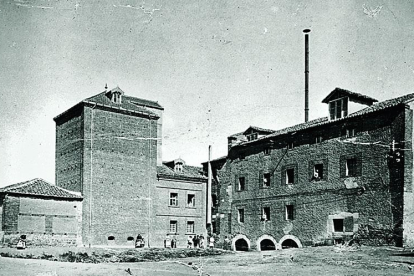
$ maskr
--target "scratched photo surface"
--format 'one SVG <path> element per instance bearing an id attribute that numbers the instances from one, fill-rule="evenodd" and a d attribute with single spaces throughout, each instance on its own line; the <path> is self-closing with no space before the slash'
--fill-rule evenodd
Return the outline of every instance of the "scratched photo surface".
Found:
<path id="1" fill-rule="evenodd" d="M 321 1 L 260 1 L 74 0 L 2 0 L 0 4 L 0 142 L 0 275 L 328 275 L 403 275 L 410 272 L 414 266 L 413 123 L 414 95 L 414 4 L 410 1 Z"/>

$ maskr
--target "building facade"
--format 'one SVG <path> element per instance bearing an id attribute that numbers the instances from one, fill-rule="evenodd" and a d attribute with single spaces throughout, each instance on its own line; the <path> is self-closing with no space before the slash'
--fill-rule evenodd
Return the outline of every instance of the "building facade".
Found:
<path id="1" fill-rule="evenodd" d="M 189 216 L 194 218 L 195 229 L 201 231 L 201 220 L 205 220 L 205 208 L 200 208 L 180 214 L 165 212 L 169 198 L 165 191 L 171 189 L 193 191 L 200 198 L 199 192 L 203 191 L 202 183 L 203 179 L 202 173 L 192 179 L 182 180 L 190 166 L 184 166 L 185 170 L 177 174 L 182 176 L 170 178 L 159 171 L 165 166 L 162 162 L 162 119 L 163 107 L 156 102 L 128 96 L 118 87 L 84 100 L 68 110 L 54 118 L 56 125 L 56 186 L 81 193 L 83 197 L 82 230 L 82 244 L 87 245 L 121 245 L 130 244 L 139 233 L 145 238 L 147 246 L 161 246 L 169 229 L 166 225 L 160 226 L 169 215 L 185 219 Z"/>
<path id="2" fill-rule="evenodd" d="M 28 246 L 80 246 L 82 242 L 82 198 L 79 194 L 55 186 L 41 179 L 34 179 L 32 180 L 8 186 L 0 189 L 0 240 L 7 245 L 16 245 L 18 240 L 21 238 L 26 240 Z"/>
<path id="3" fill-rule="evenodd" d="M 245 132 L 230 136 L 228 156 L 212 162 L 213 176 L 217 176 L 216 189 L 218 198 L 213 217 L 219 237 L 230 236 L 235 250 L 257 249 L 262 250 L 275 249 L 281 247 L 297 247 L 346 241 L 359 236 L 364 241 L 375 240 L 383 242 L 414 244 L 413 211 L 412 104 L 414 93 L 379 103 L 374 99 L 360 94 L 337 88 L 322 101 L 328 104 L 329 116 L 262 135 L 253 133 L 257 128 L 251 127 Z"/>

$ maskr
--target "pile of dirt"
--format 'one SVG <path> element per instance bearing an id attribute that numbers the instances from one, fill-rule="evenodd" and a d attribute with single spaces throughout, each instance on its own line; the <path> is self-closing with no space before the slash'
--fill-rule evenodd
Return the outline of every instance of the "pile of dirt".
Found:
<path id="1" fill-rule="evenodd" d="M 69 251 L 59 254 L 54 255 L 43 252 L 42 254 L 35 254 L 27 253 L 26 255 L 24 251 L 12 252 L 1 252 L 0 256 L 5 257 L 31 259 L 44 259 L 54 261 L 88 263 L 107 263 L 111 262 L 115 263 L 126 262 L 136 262 L 159 261 L 182 258 L 204 256 L 213 256 L 231 253 L 229 251 L 202 249 L 172 249 L 154 248 L 152 249 L 136 249 L 122 250 L 118 251 L 109 249 L 102 249 L 90 252 L 77 252 Z"/>

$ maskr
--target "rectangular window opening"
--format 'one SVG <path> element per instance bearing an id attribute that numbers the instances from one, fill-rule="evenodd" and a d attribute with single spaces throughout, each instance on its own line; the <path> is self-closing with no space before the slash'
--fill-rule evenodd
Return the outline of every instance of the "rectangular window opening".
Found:
<path id="1" fill-rule="evenodd" d="M 187 227 L 186 232 L 189 233 L 194 233 L 194 221 L 187 221 Z"/>
<path id="2" fill-rule="evenodd" d="M 289 142 L 287 146 L 289 150 L 290 149 L 293 149 L 294 147 L 294 143 L 293 142 Z"/>
<path id="3" fill-rule="evenodd" d="M 286 184 L 293 184 L 294 182 L 294 169 L 292 168 L 290 169 L 286 169 Z"/>
<path id="4" fill-rule="evenodd" d="M 346 159 L 345 170 L 345 176 L 350 176 L 350 177 L 358 175 L 357 174 L 357 162 L 356 158 L 348 158 L 350 159 Z"/>
<path id="5" fill-rule="evenodd" d="M 266 155 L 270 155 L 271 151 L 271 148 L 265 148 L 264 151 L 265 156 Z"/>
<path id="6" fill-rule="evenodd" d="M 193 194 L 188 194 L 187 197 L 187 207 L 195 207 L 195 195 Z"/>
<path id="7" fill-rule="evenodd" d="M 286 205 L 285 209 L 286 215 L 286 220 L 293 220 L 294 218 L 294 205 Z"/>
<path id="8" fill-rule="evenodd" d="M 317 181 L 322 180 L 323 178 L 324 171 L 323 168 L 323 164 L 315 164 L 313 170 L 313 175 L 312 180 Z"/>
<path id="9" fill-rule="evenodd" d="M 270 219 L 270 207 L 263 207 L 262 210 L 262 221 L 269 221 Z"/>
<path id="10" fill-rule="evenodd" d="M 355 137 L 356 135 L 356 129 L 354 128 L 349 128 L 347 129 L 346 130 L 346 138 Z"/>
<path id="11" fill-rule="evenodd" d="M 178 206 L 178 193 L 170 193 L 170 206 Z"/>
<path id="12" fill-rule="evenodd" d="M 266 187 L 270 187 L 271 176 L 270 173 L 264 173 L 263 176 L 263 187 L 268 188 Z"/>
<path id="13" fill-rule="evenodd" d="M 323 137 L 321 136 L 316 136 L 315 139 L 315 144 L 318 144 L 322 142 L 323 141 Z"/>
<path id="14" fill-rule="evenodd" d="M 238 184 L 238 191 L 244 191 L 245 189 L 245 177 L 239 177 Z"/>
<path id="15" fill-rule="evenodd" d="M 177 221 L 175 220 L 171 220 L 170 223 L 170 227 L 169 232 L 172 233 L 177 233 Z"/>
<path id="16" fill-rule="evenodd" d="M 238 222 L 240 223 L 244 223 L 244 209 L 238 209 Z"/>
<path id="17" fill-rule="evenodd" d="M 334 232 L 344 232 L 344 219 L 333 219 L 333 222 Z"/>

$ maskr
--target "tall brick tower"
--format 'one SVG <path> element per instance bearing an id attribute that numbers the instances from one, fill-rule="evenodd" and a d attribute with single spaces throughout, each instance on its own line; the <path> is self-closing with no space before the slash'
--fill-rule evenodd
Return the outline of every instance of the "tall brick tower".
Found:
<path id="1" fill-rule="evenodd" d="M 162 115 L 163 109 L 157 102 L 126 96 L 120 87 L 110 90 L 86 99 L 54 118 L 56 125 L 56 185 L 72 191 L 81 192 L 83 197 L 82 236 L 84 245 L 127 244 L 138 234 L 150 238 L 152 227 L 152 200 L 157 164 L 161 164 L 161 143 Z"/>

